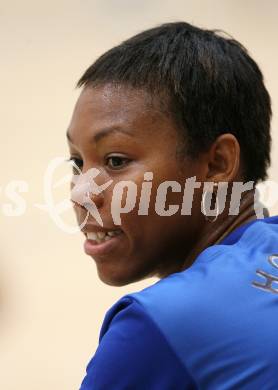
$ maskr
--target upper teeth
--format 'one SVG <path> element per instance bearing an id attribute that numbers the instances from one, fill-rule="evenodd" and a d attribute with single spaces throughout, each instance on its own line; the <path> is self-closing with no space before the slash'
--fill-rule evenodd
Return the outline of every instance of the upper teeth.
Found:
<path id="1" fill-rule="evenodd" d="M 105 239 L 107 237 L 109 239 L 109 237 L 106 236 L 108 235 L 108 236 L 112 237 L 119 234 L 122 231 L 120 230 L 116 230 L 112 231 L 108 231 L 107 233 L 101 231 L 97 232 L 88 232 L 87 234 L 87 238 L 93 240 L 97 240 L 97 241 Z"/>

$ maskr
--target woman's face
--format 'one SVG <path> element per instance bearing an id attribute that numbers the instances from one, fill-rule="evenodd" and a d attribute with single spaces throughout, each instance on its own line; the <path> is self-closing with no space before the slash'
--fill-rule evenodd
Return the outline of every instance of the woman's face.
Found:
<path id="1" fill-rule="evenodd" d="M 203 166 L 201 157 L 196 162 L 186 158 L 181 162 L 176 157 L 176 151 L 179 141 L 174 124 L 168 117 L 152 105 L 146 92 L 124 87 L 116 87 L 108 84 L 102 87 L 85 87 L 77 101 L 68 130 L 70 155 L 75 158 L 83 174 L 91 168 L 99 169 L 99 174 L 94 180 L 99 186 L 111 180 L 111 184 L 94 200 L 103 224 L 102 229 L 91 214 L 87 222 L 92 231 L 121 229 L 121 233 L 102 244 L 95 243 L 94 248 L 99 245 L 100 250 L 96 249 L 93 256 L 100 279 L 106 284 L 118 286 L 125 285 L 152 276 L 164 277 L 171 273 L 179 271 L 187 253 L 195 243 L 204 220 L 200 212 L 200 195 L 196 189 L 191 216 L 181 215 L 180 210 L 183 200 L 183 190 L 186 179 L 193 176 L 202 181 Z M 122 181 L 131 181 L 136 184 L 137 194 L 135 207 L 129 212 L 121 214 L 121 224 L 117 226 L 113 218 L 112 195 L 117 193 L 115 185 Z M 170 216 L 158 215 L 155 209 L 158 184 L 171 180 L 181 184 L 181 192 L 175 192 L 168 188 L 165 209 L 170 205 L 179 205 L 179 211 Z M 148 211 L 148 215 L 138 215 L 140 196 L 145 172 L 153 172 L 152 186 Z M 87 213 L 87 208 L 77 203 L 74 208 L 78 222 L 81 226 Z M 124 208 L 126 192 L 120 205 Z M 86 253 L 91 254 L 87 246 Z"/>

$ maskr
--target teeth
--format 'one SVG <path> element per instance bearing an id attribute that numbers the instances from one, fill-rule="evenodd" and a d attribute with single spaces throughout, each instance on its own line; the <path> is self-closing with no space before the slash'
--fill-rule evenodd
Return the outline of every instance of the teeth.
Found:
<path id="1" fill-rule="evenodd" d="M 106 235 L 106 233 L 104 232 L 97 232 L 97 235 L 98 239 L 102 240 Z"/>
<path id="2" fill-rule="evenodd" d="M 120 230 L 117 230 L 113 231 L 109 231 L 107 234 L 112 237 L 117 235 L 120 234 L 121 231 Z"/>
<path id="3" fill-rule="evenodd" d="M 87 234 L 87 238 L 93 240 L 97 240 L 97 238 L 98 238 L 96 233 L 94 232 L 88 232 Z"/>
<path id="4" fill-rule="evenodd" d="M 104 232 L 88 232 L 87 234 L 87 238 L 93 240 L 97 241 L 98 244 L 104 241 L 108 241 L 109 240 L 113 237 L 118 235 L 122 232 L 121 231 L 119 228 L 118 230 L 110 231 L 106 233 Z"/>
<path id="5" fill-rule="evenodd" d="M 114 232 L 112 231 L 110 231 L 107 233 L 110 237 L 114 236 Z"/>

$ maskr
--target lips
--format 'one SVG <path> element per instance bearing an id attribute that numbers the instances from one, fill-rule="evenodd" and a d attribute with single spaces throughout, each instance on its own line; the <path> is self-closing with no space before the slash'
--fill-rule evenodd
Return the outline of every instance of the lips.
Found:
<path id="1" fill-rule="evenodd" d="M 119 227 L 115 229 L 116 228 L 107 228 L 90 224 L 88 224 L 82 228 L 82 232 L 85 234 L 86 238 L 84 245 L 84 249 L 85 253 L 91 256 L 97 256 L 101 255 L 110 254 L 118 248 L 119 244 L 122 240 L 124 235 L 123 231 Z"/>
<path id="2" fill-rule="evenodd" d="M 98 260 L 97 256 L 110 255 L 119 248 L 119 246 L 124 238 L 124 234 L 122 230 L 120 232 L 113 236 L 105 235 L 104 239 L 100 240 L 95 240 L 90 238 L 92 233 L 89 233 L 89 235 L 87 235 L 87 238 L 84 243 L 84 250 L 86 254 L 92 256 L 97 262 Z"/>

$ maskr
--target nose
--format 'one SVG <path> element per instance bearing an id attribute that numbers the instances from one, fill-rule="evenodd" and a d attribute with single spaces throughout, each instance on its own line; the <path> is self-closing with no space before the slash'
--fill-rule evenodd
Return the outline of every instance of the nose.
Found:
<path id="1" fill-rule="evenodd" d="M 102 207 L 104 199 L 104 195 L 101 190 L 101 186 L 98 186 L 93 177 L 92 177 L 86 173 L 84 174 L 76 175 L 71 190 L 71 201 L 75 204 L 73 205 L 85 208 L 86 204 L 93 202 L 96 206 L 98 208 Z"/>
<path id="2" fill-rule="evenodd" d="M 93 202 L 96 206 L 97 208 L 101 208 L 103 204 L 104 197 L 103 193 L 97 194 L 95 194 L 89 191 L 84 191 L 81 189 L 73 189 L 71 193 L 71 200 L 73 203 L 75 207 L 81 207 L 85 208 L 86 204 L 90 204 L 90 202 Z"/>

